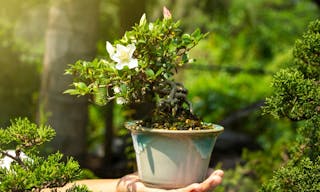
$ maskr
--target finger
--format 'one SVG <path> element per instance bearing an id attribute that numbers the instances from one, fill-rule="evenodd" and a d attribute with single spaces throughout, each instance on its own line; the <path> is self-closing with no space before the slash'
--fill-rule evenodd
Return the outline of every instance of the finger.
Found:
<path id="1" fill-rule="evenodd" d="M 204 181 L 202 183 L 201 182 L 199 186 L 201 190 L 198 191 L 206 191 L 214 189 L 215 187 L 222 183 L 222 180 L 224 173 L 222 170 L 217 170 L 213 172 L 212 172 L 210 176 Z"/>
<path id="2" fill-rule="evenodd" d="M 201 187 L 199 183 L 194 183 L 192 184 L 187 186 L 183 188 L 170 190 L 166 192 L 202 192 L 201 189 Z"/>
<path id="3" fill-rule="evenodd" d="M 208 191 L 213 189 L 222 183 L 222 178 L 219 176 L 215 175 L 211 177 L 204 181 L 204 182 L 200 184 L 202 192 L 203 191 Z"/>
<path id="4" fill-rule="evenodd" d="M 209 168 L 207 172 L 207 174 L 206 178 L 210 177 L 212 174 L 221 176 L 222 178 L 224 176 L 224 172 L 223 171 L 218 169 L 219 170 L 215 170 L 211 168 Z"/>
<path id="5" fill-rule="evenodd" d="M 139 181 L 134 181 L 136 182 L 129 183 L 127 187 L 127 192 L 146 192 L 148 191 L 144 184 L 143 183 Z"/>
<path id="6" fill-rule="evenodd" d="M 209 168 L 208 171 L 208 178 L 204 181 L 201 183 L 194 183 L 183 188 L 171 190 L 167 191 L 169 192 L 205 192 L 213 189 L 220 184 L 221 184 L 224 173 L 222 170 L 218 170 L 214 171 L 213 169 Z M 158 189 L 155 191 L 159 192 L 166 191 Z M 145 190 L 148 191 L 153 192 L 154 188 L 153 190 L 148 188 L 146 188 L 150 190 Z"/>
<path id="7" fill-rule="evenodd" d="M 217 175 L 223 178 L 224 174 L 224 171 L 220 170 L 217 170 L 212 173 L 212 174 Z"/>
<path id="8" fill-rule="evenodd" d="M 118 183 L 117 186 L 117 192 L 121 192 L 134 191 L 134 186 L 132 186 L 132 184 L 139 181 L 139 180 L 138 176 L 134 174 L 129 174 L 131 175 L 126 175 L 126 176 L 121 178 Z"/>
<path id="9" fill-rule="evenodd" d="M 168 190 L 158 188 L 154 188 L 148 187 L 142 182 L 140 180 L 136 180 L 136 181 L 129 183 L 127 187 L 127 191 L 125 192 L 168 192 Z M 174 190 L 175 192 L 177 191 L 175 190 Z"/>

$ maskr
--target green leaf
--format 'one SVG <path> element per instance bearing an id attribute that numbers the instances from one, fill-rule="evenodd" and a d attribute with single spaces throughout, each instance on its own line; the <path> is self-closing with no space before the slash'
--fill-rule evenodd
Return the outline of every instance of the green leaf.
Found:
<path id="1" fill-rule="evenodd" d="M 160 75 L 164 70 L 165 72 L 165 70 L 162 66 L 157 72 L 155 75 L 156 77 Z"/>
<path id="2" fill-rule="evenodd" d="M 147 69 L 145 72 L 147 76 L 151 78 L 155 77 L 155 74 L 153 70 L 151 69 Z"/>
<path id="3" fill-rule="evenodd" d="M 199 28 L 197 28 L 191 35 L 194 37 L 198 37 L 202 35 L 202 34 Z"/>
<path id="4" fill-rule="evenodd" d="M 88 88 L 86 84 L 82 82 L 76 82 L 78 83 L 74 83 L 75 87 L 80 89 L 83 90 L 87 89 Z"/>
<path id="5" fill-rule="evenodd" d="M 122 93 L 126 93 L 128 89 L 127 85 L 123 84 L 119 86 L 121 87 L 120 88 Z"/>
<path id="6" fill-rule="evenodd" d="M 188 55 L 187 54 L 183 54 L 182 57 L 182 64 L 187 63 L 188 63 L 189 59 Z"/>
<path id="7" fill-rule="evenodd" d="M 78 90 L 74 89 L 69 89 L 63 92 L 65 94 L 76 95 L 80 94 Z"/>
<path id="8" fill-rule="evenodd" d="M 191 37 L 190 34 L 183 34 L 182 37 L 183 40 L 188 39 L 192 38 Z"/>

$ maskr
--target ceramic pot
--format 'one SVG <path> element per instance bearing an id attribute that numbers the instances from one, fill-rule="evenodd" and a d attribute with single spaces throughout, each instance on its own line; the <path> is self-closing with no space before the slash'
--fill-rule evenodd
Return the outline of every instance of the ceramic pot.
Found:
<path id="1" fill-rule="evenodd" d="M 205 179 L 213 148 L 218 135 L 223 132 L 223 127 L 218 125 L 212 124 L 212 129 L 198 130 L 167 130 L 143 128 L 133 129 L 135 123 L 133 122 L 126 123 L 126 128 L 130 129 L 133 141 L 136 157 L 139 178 L 148 186 L 166 189 L 171 189 L 184 187 L 192 183 L 201 182 Z"/>

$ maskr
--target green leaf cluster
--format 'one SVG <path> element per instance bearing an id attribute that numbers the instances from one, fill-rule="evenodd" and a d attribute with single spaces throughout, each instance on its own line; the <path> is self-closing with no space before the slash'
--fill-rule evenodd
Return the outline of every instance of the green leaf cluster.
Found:
<path id="1" fill-rule="evenodd" d="M 174 82 L 174 74 L 184 65 L 192 61 L 189 57 L 189 51 L 198 44 L 198 42 L 206 36 L 197 29 L 191 33 L 184 33 L 180 26 L 180 22 L 167 17 L 151 22 L 147 22 L 144 14 L 139 24 L 134 25 L 130 31 L 127 31 L 121 39 L 115 41 L 112 46 L 116 47 L 120 45 L 125 47 L 129 45 L 135 47 L 132 57 L 138 60 L 138 67 L 132 68 L 125 66 L 120 71 L 116 67 L 117 63 L 113 60 L 111 54 L 109 58 L 97 58 L 91 62 L 83 61 L 79 61 L 71 65 L 65 72 L 75 76 L 72 88 L 64 92 L 73 95 L 90 95 L 93 102 L 103 105 L 114 99 L 120 104 L 124 104 L 128 105 L 140 103 L 154 103 L 159 110 L 153 110 L 162 114 L 169 114 L 175 117 L 178 111 L 190 110 L 190 105 L 186 98 L 187 90 L 180 84 Z"/>
<path id="2" fill-rule="evenodd" d="M 319 180 L 320 168 L 319 166 L 320 162 L 320 156 L 314 162 L 307 157 L 303 157 L 300 161 L 296 162 L 290 161 L 288 163 L 285 167 L 282 167 L 274 173 L 274 175 L 267 185 L 264 185 L 260 191 L 270 191 L 279 192 L 286 191 L 290 192 L 301 191 L 312 192 L 320 190 L 320 178 Z"/>
<path id="3" fill-rule="evenodd" d="M 101 99 L 101 94 L 106 102 L 97 102 L 101 104 L 105 104 L 109 101 L 120 97 L 125 99 L 129 103 L 139 103 L 151 98 L 145 96 L 157 90 L 159 85 L 168 79 L 172 79 L 174 73 L 177 69 L 190 61 L 189 52 L 205 35 L 201 33 L 199 29 L 190 34 L 183 33 L 180 27 L 180 21 L 176 22 L 171 19 L 158 19 L 154 22 L 147 23 L 146 20 L 137 24 L 120 39 L 115 41 L 114 45 L 120 44 L 125 46 L 130 44 L 134 44 L 136 48 L 133 56 L 138 59 L 139 66 L 135 69 L 130 69 L 126 67 L 122 70 L 115 70 L 115 62 L 108 58 L 96 59 L 91 62 L 83 61 L 79 61 L 72 65 L 66 70 L 66 74 L 70 74 L 75 76 L 73 87 L 64 92 L 73 95 L 84 95 L 88 94 Z M 111 87 L 118 87 L 122 89 L 114 95 L 107 91 Z"/>
<path id="4" fill-rule="evenodd" d="M 9 149 L 13 146 L 17 146 L 16 147 L 17 150 L 27 152 L 32 150 L 36 147 L 43 144 L 44 143 L 51 140 L 55 135 L 55 131 L 51 128 L 48 126 L 43 125 L 37 126 L 36 124 L 32 123 L 26 118 L 22 119 L 23 118 L 19 118 L 12 121 L 11 122 L 11 126 L 10 126 L 6 129 L 0 129 L 0 144 L 1 142 L 0 150 L 5 150 Z"/>
<path id="5" fill-rule="evenodd" d="M 13 120 L 11 125 L 5 129 L 0 129 L 0 158 L 8 157 L 13 160 L 8 170 L 6 167 L 0 168 L 0 191 L 39 191 L 46 188 L 53 188 L 60 187 L 80 177 L 81 175 L 81 171 L 78 163 L 73 158 L 69 158 L 65 161 L 62 154 L 58 152 L 50 155 L 47 158 L 39 156 L 39 146 L 51 140 L 55 135 L 55 131 L 49 126 L 40 125 L 40 126 L 30 122 L 27 118 L 18 118 Z M 10 155 L 7 150 L 15 150 L 15 155 Z M 26 154 L 27 158 L 22 156 L 22 152 Z"/>
<path id="6" fill-rule="evenodd" d="M 72 75 L 74 76 L 73 88 L 69 89 L 63 92 L 72 95 L 79 95 L 77 96 L 92 95 L 92 101 L 95 101 L 97 104 L 104 105 L 109 101 L 113 99 L 110 92 L 108 88 L 111 84 L 113 80 L 119 79 L 117 76 L 117 72 L 113 65 L 105 60 L 101 59 L 95 59 L 91 62 L 85 61 L 78 61 L 70 66 L 66 71 L 65 74 Z"/>
<path id="7" fill-rule="evenodd" d="M 314 116 L 320 113 L 317 109 L 317 106 L 320 106 L 320 87 L 316 81 L 307 77 L 299 70 L 295 68 L 281 69 L 274 77 L 273 84 L 275 94 L 267 99 L 267 105 L 264 109 L 266 113 L 270 113 L 277 118 L 283 117 L 287 117 L 290 119 L 295 121 L 309 119 Z"/>
<path id="8" fill-rule="evenodd" d="M 320 79 L 320 56 L 319 58 L 320 50 L 320 22 L 316 21 L 312 22 L 311 22 L 309 26 L 309 30 L 303 35 L 302 39 L 297 40 L 296 43 L 293 53 L 295 58 L 295 65 L 297 66 L 298 70 L 302 72 L 305 76 L 311 79 L 318 80 Z"/>

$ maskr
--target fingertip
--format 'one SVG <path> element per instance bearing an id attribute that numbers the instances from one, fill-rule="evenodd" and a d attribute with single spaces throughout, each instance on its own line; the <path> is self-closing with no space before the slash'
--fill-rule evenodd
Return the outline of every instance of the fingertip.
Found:
<path id="1" fill-rule="evenodd" d="M 212 178 L 211 182 L 210 183 L 211 187 L 214 187 L 222 183 L 222 177 L 218 175 L 214 175 Z"/>
<path id="2" fill-rule="evenodd" d="M 224 171 L 220 170 L 215 170 L 213 174 L 215 175 L 219 175 L 217 176 L 223 177 L 224 175 Z"/>

